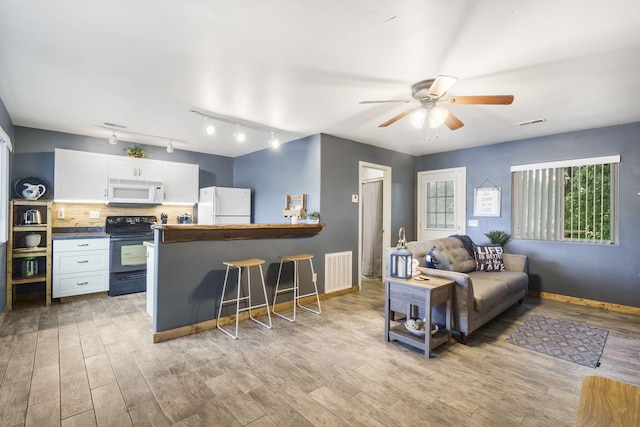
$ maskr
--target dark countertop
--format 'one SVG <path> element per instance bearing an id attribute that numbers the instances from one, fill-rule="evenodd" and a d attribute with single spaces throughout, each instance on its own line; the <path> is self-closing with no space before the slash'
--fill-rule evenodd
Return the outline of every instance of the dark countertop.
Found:
<path id="1" fill-rule="evenodd" d="M 52 233 L 52 240 L 82 239 L 103 238 L 109 238 L 109 234 L 102 232 L 77 232 L 73 233 L 69 232 L 63 233 Z"/>
<path id="2" fill-rule="evenodd" d="M 253 224 L 231 225 L 209 225 L 189 224 L 167 225 L 156 224 L 151 228 L 161 231 L 161 235 L 162 243 L 170 243 L 215 240 L 244 240 L 314 236 L 320 233 L 325 225 L 324 223 L 316 224 L 311 224 L 302 223 L 298 224 Z"/>

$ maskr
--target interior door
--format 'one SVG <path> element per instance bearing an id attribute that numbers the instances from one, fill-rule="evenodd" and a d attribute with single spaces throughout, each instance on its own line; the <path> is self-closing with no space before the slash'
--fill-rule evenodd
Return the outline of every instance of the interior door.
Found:
<path id="1" fill-rule="evenodd" d="M 418 219 L 418 240 L 430 240 L 449 236 L 453 234 L 466 234 L 465 222 L 466 218 L 466 168 L 457 168 L 418 172 L 418 199 L 417 203 L 418 209 L 417 215 Z"/>

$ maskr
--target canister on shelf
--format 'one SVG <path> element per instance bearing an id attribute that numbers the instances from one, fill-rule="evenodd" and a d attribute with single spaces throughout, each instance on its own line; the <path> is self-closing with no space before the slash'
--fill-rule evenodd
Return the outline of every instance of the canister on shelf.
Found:
<path id="1" fill-rule="evenodd" d="M 38 260 L 34 257 L 27 257 L 22 260 L 22 277 L 32 277 L 38 275 Z"/>

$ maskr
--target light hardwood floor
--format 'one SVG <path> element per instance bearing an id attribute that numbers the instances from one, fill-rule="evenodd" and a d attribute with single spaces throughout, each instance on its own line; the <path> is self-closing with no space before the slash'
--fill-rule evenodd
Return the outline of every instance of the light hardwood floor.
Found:
<path id="1" fill-rule="evenodd" d="M 233 426 L 237 425 L 270 426 L 406 425 L 411 426 L 549 426 L 574 425 L 582 379 L 589 375 L 598 375 L 640 385 L 640 317 L 527 297 L 523 305 L 516 305 L 469 337 L 467 347 L 456 342 L 438 348 L 431 359 L 426 360 L 418 350 L 384 340 L 384 290 L 381 282 L 365 282 L 363 291 L 323 301 L 321 316 L 302 311 L 294 324 L 274 316 L 273 329 L 267 330 L 250 321 L 241 322 L 238 341 L 215 330 L 152 345 L 150 317 L 145 313 L 145 294 L 91 299 L 49 306 L 25 306 L 7 314 L 0 331 L 0 423 L 4 426 L 128 426 Z M 591 369 L 530 351 L 505 342 L 507 336 L 534 313 L 605 328 L 610 331 L 599 369 Z"/>

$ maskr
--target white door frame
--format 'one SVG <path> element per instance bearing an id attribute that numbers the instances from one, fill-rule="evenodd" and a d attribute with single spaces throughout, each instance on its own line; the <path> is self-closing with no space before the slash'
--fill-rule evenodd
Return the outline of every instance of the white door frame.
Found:
<path id="1" fill-rule="evenodd" d="M 416 193 L 417 219 L 417 240 L 428 240 L 453 234 L 466 234 L 466 167 L 443 169 L 418 172 L 417 177 Z M 454 229 L 435 232 L 435 235 L 428 235 L 429 231 L 425 230 L 423 222 L 425 217 L 425 202 L 424 200 L 425 190 L 422 185 L 424 178 L 429 176 L 436 176 L 454 180 L 455 184 L 454 195 L 454 199 L 456 203 L 455 210 L 455 220 Z"/>
<path id="2" fill-rule="evenodd" d="M 362 184 L 365 177 L 365 168 L 377 169 L 383 171 L 383 224 L 382 247 L 382 275 L 384 276 L 386 269 L 386 262 L 385 251 L 387 247 L 391 246 L 390 236 L 391 222 L 391 195 L 392 173 L 392 168 L 387 166 L 370 163 L 359 160 L 359 178 L 358 187 L 359 191 L 358 198 L 358 272 L 358 286 L 361 290 L 361 265 L 362 243 L 362 205 L 361 201 L 362 193 Z"/>

